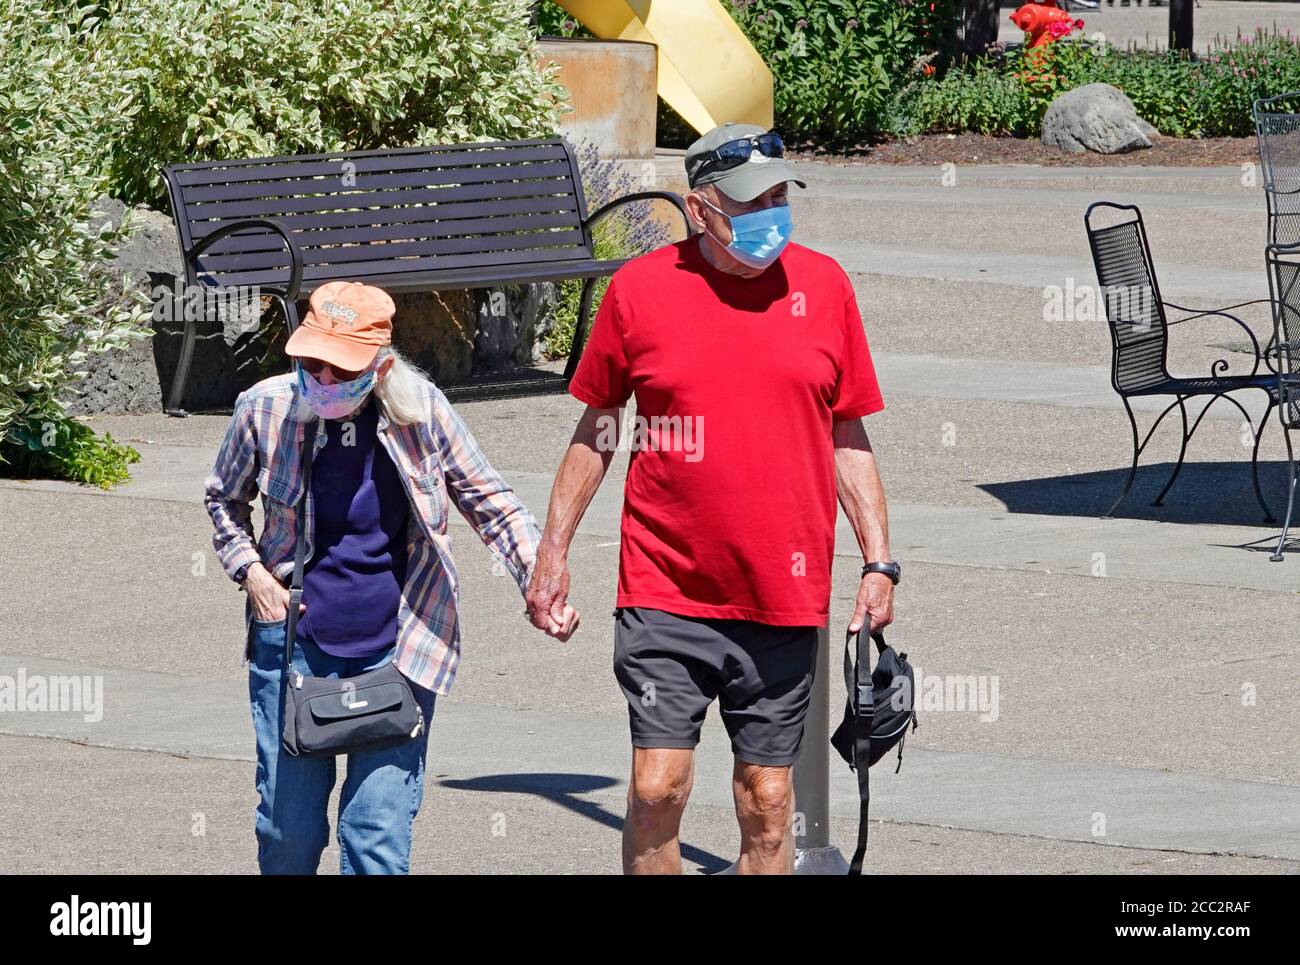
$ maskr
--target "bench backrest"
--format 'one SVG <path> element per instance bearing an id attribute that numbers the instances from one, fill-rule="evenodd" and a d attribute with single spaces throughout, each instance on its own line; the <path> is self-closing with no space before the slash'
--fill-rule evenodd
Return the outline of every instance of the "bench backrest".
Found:
<path id="1" fill-rule="evenodd" d="M 303 252 L 303 293 L 331 279 L 359 279 L 397 287 L 418 277 L 421 287 L 435 287 L 440 274 L 459 277 L 481 270 L 485 279 L 510 275 L 510 268 L 554 261 L 558 273 L 565 262 L 590 261 L 592 252 L 578 165 L 570 144 L 559 138 L 168 165 L 164 171 L 183 252 L 223 226 L 247 218 L 272 218 L 291 233 Z M 289 275 L 289 255 L 278 235 L 265 229 L 251 229 L 219 241 L 191 267 L 197 282 L 212 285 L 284 285 Z"/>

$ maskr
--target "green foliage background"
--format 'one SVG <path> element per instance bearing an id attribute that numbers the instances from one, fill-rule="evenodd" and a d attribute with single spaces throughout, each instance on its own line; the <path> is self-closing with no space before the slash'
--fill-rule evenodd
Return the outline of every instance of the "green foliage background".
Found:
<path id="1" fill-rule="evenodd" d="M 936 80 L 915 81 L 899 94 L 899 134 L 971 131 L 984 134 L 1037 136 L 1043 115 L 1057 93 L 1093 82 L 1109 83 L 1123 91 L 1133 102 L 1138 114 L 1166 135 L 1177 137 L 1249 136 L 1254 133 L 1251 106 L 1256 98 L 1300 89 L 1300 48 L 1292 38 L 1261 32 L 1252 37 L 1227 42 L 1194 60 L 1179 52 L 1122 49 L 1073 38 L 1044 47 L 1039 54 L 1013 53 L 1003 58 L 985 58 Z"/>
<path id="2" fill-rule="evenodd" d="M 166 209 L 159 169 L 170 162 L 551 135 L 557 126 L 564 94 L 551 69 L 540 73 L 533 64 L 529 0 L 109 0 L 0 0 L 0 290 L 6 294 L 0 324 L 0 471 L 46 471 L 107 484 L 124 477 L 132 454 L 108 440 L 89 438 L 65 414 L 62 400 L 90 354 L 149 336 L 147 305 L 116 287 L 104 266 L 131 226 L 101 231 L 89 227 L 92 204 L 103 195 Z"/>

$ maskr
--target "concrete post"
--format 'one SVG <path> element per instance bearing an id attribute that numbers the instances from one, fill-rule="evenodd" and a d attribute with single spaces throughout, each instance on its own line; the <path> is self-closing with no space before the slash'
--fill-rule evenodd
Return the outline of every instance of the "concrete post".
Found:
<path id="1" fill-rule="evenodd" d="M 819 628 L 815 677 L 800 755 L 794 767 L 795 809 L 801 824 L 795 828 L 804 832 L 796 836 L 795 873 L 803 875 L 847 875 L 849 865 L 839 850 L 830 842 L 830 776 L 831 664 L 829 633 L 826 628 Z"/>

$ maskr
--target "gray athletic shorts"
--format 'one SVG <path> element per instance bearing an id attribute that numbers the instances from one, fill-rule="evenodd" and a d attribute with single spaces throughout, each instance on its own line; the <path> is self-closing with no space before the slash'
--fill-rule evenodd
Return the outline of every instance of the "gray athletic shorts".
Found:
<path id="1" fill-rule="evenodd" d="M 628 702 L 633 746 L 645 748 L 695 748 L 708 707 L 716 698 L 737 759 L 757 765 L 783 766 L 792 764 L 798 755 L 815 670 L 816 628 L 774 626 L 743 620 L 686 617 L 652 609 L 633 607 L 615 609 L 615 674 Z"/>

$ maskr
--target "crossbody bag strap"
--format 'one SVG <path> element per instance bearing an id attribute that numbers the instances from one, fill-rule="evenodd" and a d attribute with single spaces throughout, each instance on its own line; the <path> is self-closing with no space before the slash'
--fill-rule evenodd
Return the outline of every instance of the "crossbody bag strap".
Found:
<path id="1" fill-rule="evenodd" d="M 315 419 L 306 424 L 301 457 L 303 488 L 297 511 L 297 527 L 294 565 L 290 588 L 290 599 L 287 613 L 284 658 L 284 682 L 282 694 L 287 690 L 291 673 L 293 648 L 296 641 L 297 620 L 302 597 L 305 562 L 306 530 L 306 504 L 310 494 L 312 466 L 314 460 L 315 442 L 319 421 Z"/>

